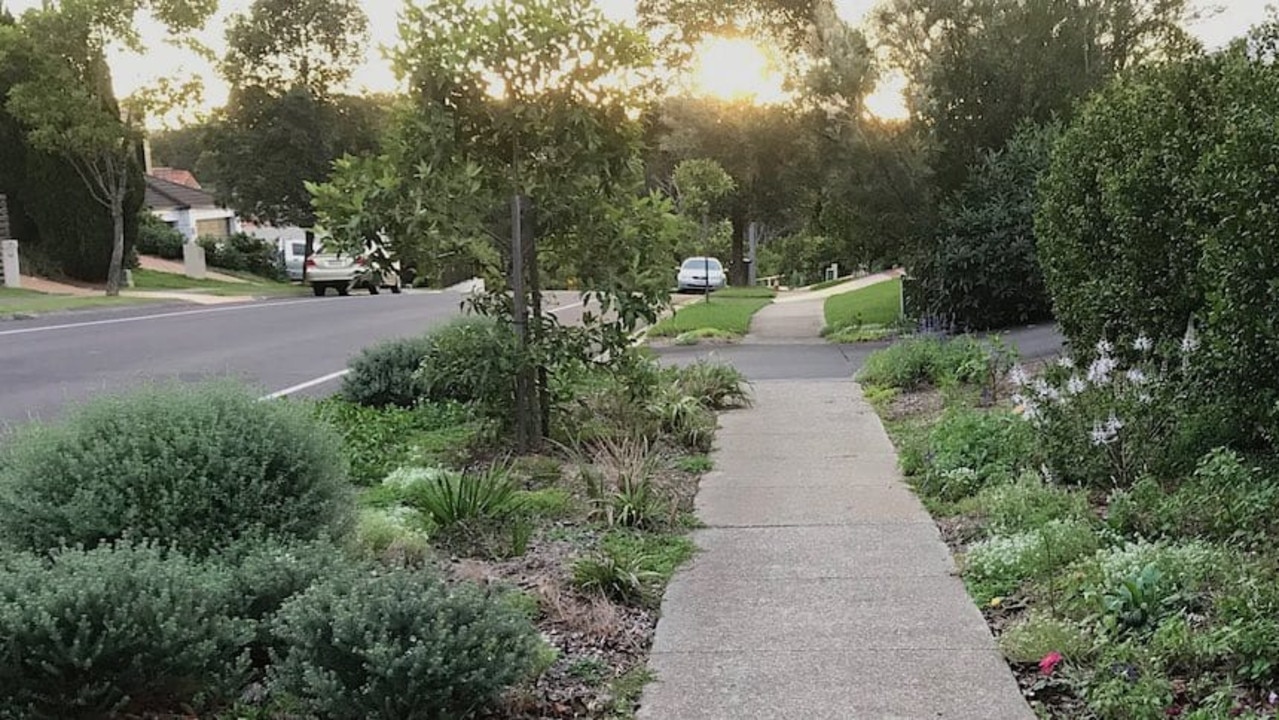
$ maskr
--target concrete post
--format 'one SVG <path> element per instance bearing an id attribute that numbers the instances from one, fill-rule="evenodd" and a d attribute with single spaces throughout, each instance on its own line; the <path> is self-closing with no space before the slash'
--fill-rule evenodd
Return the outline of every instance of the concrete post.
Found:
<path id="1" fill-rule="evenodd" d="M 0 240 L 0 265 L 3 269 L 3 283 L 4 287 L 17 288 L 21 286 L 21 281 L 18 250 L 18 240 Z"/>
<path id="2" fill-rule="evenodd" d="M 207 268 L 204 248 L 193 242 L 188 242 L 183 244 L 184 273 L 188 278 L 197 279 L 205 279 L 207 275 Z"/>
<path id="3" fill-rule="evenodd" d="M 10 225 L 7 204 L 7 198 L 4 194 L 0 194 L 0 285 L 15 288 L 20 287 L 21 281 L 17 241 L 10 239 Z"/>

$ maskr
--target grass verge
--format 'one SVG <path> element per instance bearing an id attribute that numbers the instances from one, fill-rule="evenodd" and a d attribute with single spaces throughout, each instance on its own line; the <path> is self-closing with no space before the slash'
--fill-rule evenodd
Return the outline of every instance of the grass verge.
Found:
<path id="1" fill-rule="evenodd" d="M 777 292 L 771 288 L 756 286 L 745 286 L 741 287 L 729 287 L 713 293 L 713 298 L 763 298 L 772 299 L 776 297 Z"/>
<path id="2" fill-rule="evenodd" d="M 842 277 L 824 281 L 812 285 L 806 288 L 808 291 L 819 291 L 847 283 L 852 281 L 856 278 L 850 277 Z"/>
<path id="3" fill-rule="evenodd" d="M 827 299 L 824 308 L 826 324 L 826 336 L 833 337 L 850 328 L 858 329 L 870 326 L 889 326 L 899 321 L 901 312 L 900 299 L 902 284 L 900 277 L 846 293 L 835 295 Z"/>
<path id="4" fill-rule="evenodd" d="M 145 269 L 133 270 L 134 290 L 143 291 L 197 291 L 203 293 L 224 296 L 287 295 L 299 295 L 305 292 L 307 288 L 289 283 L 275 281 L 249 275 L 237 274 L 247 281 L 243 283 L 233 283 L 210 279 L 194 279 L 177 274 Z"/>
<path id="5" fill-rule="evenodd" d="M 710 302 L 696 302 L 682 307 L 672 316 L 656 324 L 649 334 L 655 337 L 674 337 L 686 333 L 708 329 L 718 331 L 734 337 L 746 334 L 752 316 L 761 309 L 771 303 L 771 297 L 736 297 L 714 294 Z"/>
<path id="6" fill-rule="evenodd" d="M 104 295 L 78 296 L 48 294 L 17 288 L 0 288 L 0 318 L 91 308 L 112 307 L 143 304 L 151 301 L 150 299 L 130 297 L 108 297 Z"/>

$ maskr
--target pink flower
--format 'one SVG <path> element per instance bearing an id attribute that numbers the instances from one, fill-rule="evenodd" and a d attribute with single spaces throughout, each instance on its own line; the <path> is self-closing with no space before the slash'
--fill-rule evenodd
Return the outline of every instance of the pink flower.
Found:
<path id="1" fill-rule="evenodd" d="M 1039 663 L 1040 672 L 1044 675 L 1051 675 L 1054 671 L 1057 665 L 1062 662 L 1063 656 L 1058 652 L 1054 651 L 1047 654 Z"/>

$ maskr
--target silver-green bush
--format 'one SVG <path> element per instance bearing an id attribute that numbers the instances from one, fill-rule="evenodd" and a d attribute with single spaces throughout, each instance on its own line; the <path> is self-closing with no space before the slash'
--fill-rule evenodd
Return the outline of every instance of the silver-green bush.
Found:
<path id="1" fill-rule="evenodd" d="M 65 543 L 89 546 L 126 537 L 176 545 L 187 553 L 204 554 L 248 537 L 268 535 L 306 539 L 344 534 L 353 524 L 354 506 L 336 436 L 303 408 L 284 403 L 260 402 L 242 387 L 227 382 L 198 385 L 162 385 L 95 400 L 56 424 L 31 426 L 15 434 L 0 454 L 0 540 L 41 552 Z"/>
<path id="2" fill-rule="evenodd" d="M 245 678 L 248 660 L 243 650 L 253 637 L 252 621 L 233 618 L 227 612 L 231 589 L 229 573 L 213 565 L 201 565 L 159 547 L 121 543 L 89 550 L 69 549 L 56 552 L 47 560 L 24 554 L 0 555 L 0 717 L 7 720 L 99 718 L 191 707 L 233 695 Z"/>
<path id="3" fill-rule="evenodd" d="M 320 583 L 285 603 L 273 622 L 277 645 L 284 648 L 271 668 L 268 684 L 273 694 L 294 699 L 320 717 L 380 720 L 441 720 L 463 718 L 496 702 L 505 689 L 531 674 L 541 642 L 527 619 L 505 602 L 466 585 L 449 586 L 429 572 L 399 569 L 375 574 L 345 575 Z"/>
<path id="4" fill-rule="evenodd" d="M 415 376 L 419 367 L 432 347 L 432 340 L 427 337 L 411 337 L 391 340 L 366 348 L 350 364 L 350 372 L 343 380 L 343 395 L 349 400 L 364 406 L 375 407 L 395 406 L 407 408 L 413 406 L 422 396 L 422 386 Z"/>

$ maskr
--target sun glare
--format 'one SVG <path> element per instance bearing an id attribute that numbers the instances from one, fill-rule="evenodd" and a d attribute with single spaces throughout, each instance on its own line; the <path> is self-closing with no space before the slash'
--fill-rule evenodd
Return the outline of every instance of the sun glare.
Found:
<path id="1" fill-rule="evenodd" d="M 746 38 L 721 38 L 704 40 L 697 49 L 695 62 L 691 78 L 691 88 L 695 93 L 725 100 L 742 100 L 760 103 L 782 102 L 787 98 L 783 75 L 758 43 Z"/>
<path id="2" fill-rule="evenodd" d="M 866 111 L 873 116 L 882 120 L 900 120 L 907 119 L 909 115 L 904 95 L 907 84 L 906 77 L 897 71 L 881 78 L 873 91 L 865 98 L 864 103 Z"/>

